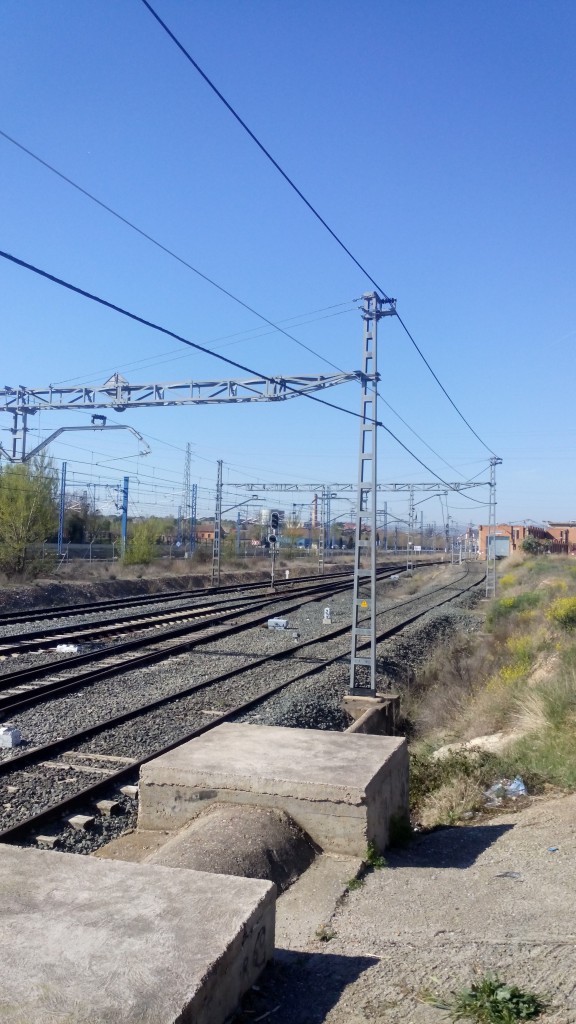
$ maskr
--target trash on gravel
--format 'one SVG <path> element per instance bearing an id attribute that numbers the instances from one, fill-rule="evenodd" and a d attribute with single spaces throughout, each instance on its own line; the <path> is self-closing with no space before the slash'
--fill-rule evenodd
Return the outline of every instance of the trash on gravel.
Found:
<path id="1" fill-rule="evenodd" d="M 288 620 L 280 618 L 270 618 L 267 622 L 267 628 L 270 630 L 285 630 L 288 626 Z"/>
<path id="2" fill-rule="evenodd" d="M 515 880 L 521 879 L 522 876 L 520 872 L 514 871 L 506 871 L 496 875 L 495 878 L 504 878 L 517 879 Z"/>
<path id="3" fill-rule="evenodd" d="M 511 797 L 524 796 L 528 795 L 528 792 L 524 782 L 520 776 L 516 776 L 512 782 L 506 787 L 506 794 Z"/>
<path id="4" fill-rule="evenodd" d="M 21 744 L 22 742 L 22 737 L 20 731 L 16 727 L 8 726 L 0 726 L 0 748 L 12 748 Z"/>
<path id="5" fill-rule="evenodd" d="M 552 846 L 547 849 L 547 852 L 558 852 L 559 850 L 559 848 L 555 846 Z"/>
<path id="6" fill-rule="evenodd" d="M 502 799 L 506 797 L 514 799 L 520 796 L 527 796 L 528 792 L 521 776 L 517 776 L 511 781 L 504 779 L 499 780 L 490 787 L 484 794 L 494 806 L 498 806 Z"/>
<path id="7" fill-rule="evenodd" d="M 55 646 L 55 651 L 61 653 L 77 653 L 78 649 L 78 645 L 70 644 L 59 644 Z"/>

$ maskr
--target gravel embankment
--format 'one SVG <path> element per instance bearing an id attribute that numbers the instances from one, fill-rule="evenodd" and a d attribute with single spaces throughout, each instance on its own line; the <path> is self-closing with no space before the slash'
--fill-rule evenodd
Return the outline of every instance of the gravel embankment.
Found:
<path id="1" fill-rule="evenodd" d="M 247 671 L 237 678 L 220 682 L 107 731 L 103 731 L 59 757 L 60 762 L 74 764 L 74 751 L 140 759 L 188 733 L 191 729 L 257 695 L 271 685 L 293 678 L 297 673 L 338 655 L 343 659 L 238 716 L 237 720 L 296 727 L 343 730 L 348 724 L 340 705 L 349 680 L 345 658 L 349 651 L 349 636 L 331 640 L 319 640 L 292 659 L 277 663 L 272 673 L 269 665 Z M 259 628 L 226 639 L 214 640 L 198 649 L 138 671 L 133 671 L 95 684 L 81 691 L 22 712 L 10 720 L 20 729 L 28 745 L 44 744 L 189 685 L 217 677 L 237 666 L 249 666 L 254 659 L 294 646 L 296 632 L 302 640 L 315 638 L 322 629 L 324 602 L 314 601 L 289 615 L 290 629 L 278 633 Z M 459 631 L 477 627 L 477 615 L 451 605 L 429 613 L 402 634 L 380 645 L 379 655 L 384 671 L 393 682 L 404 665 L 424 660 L 438 643 Z M 75 768 L 31 768 L 17 776 L 17 792 L 8 789 L 16 783 L 16 776 L 0 777 L 0 828 L 7 828 L 69 792 L 71 778 L 78 774 Z M 384 585 L 379 628 L 386 628 L 449 594 L 432 592 L 441 584 L 438 578 L 411 597 Z M 71 833 L 65 842 L 80 852 L 88 852 L 127 826 L 124 814 L 107 820 L 89 835 Z M 330 598 L 332 625 L 329 629 L 350 623 L 350 592 Z M 455 569 L 444 569 L 442 583 L 448 574 L 455 582 L 463 574 Z M 82 787 L 90 784 L 91 774 L 81 772 Z"/>

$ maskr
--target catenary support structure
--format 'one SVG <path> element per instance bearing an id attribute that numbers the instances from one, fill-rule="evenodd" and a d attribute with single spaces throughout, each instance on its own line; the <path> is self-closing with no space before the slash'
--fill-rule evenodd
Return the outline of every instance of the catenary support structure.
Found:
<path id="1" fill-rule="evenodd" d="M 395 314 L 394 303 L 382 300 L 375 292 L 363 295 L 362 317 L 363 321 L 363 377 L 362 388 L 355 534 L 350 673 L 350 690 L 353 694 L 369 691 L 372 695 L 376 695 L 376 579 L 377 487 L 377 385 L 378 381 L 377 344 L 378 322 L 382 317 Z"/>

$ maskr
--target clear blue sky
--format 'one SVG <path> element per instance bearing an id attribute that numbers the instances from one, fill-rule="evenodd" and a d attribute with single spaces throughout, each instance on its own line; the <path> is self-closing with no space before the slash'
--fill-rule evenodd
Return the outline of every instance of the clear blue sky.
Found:
<path id="1" fill-rule="evenodd" d="M 399 311 L 445 386 L 479 434 L 504 461 L 498 476 L 499 519 L 576 518 L 574 394 L 574 282 L 576 6 L 571 0 L 359 1 L 154 0 L 157 11 L 367 269 L 398 302 Z M 279 334 L 264 333 L 257 319 L 122 225 L 1 137 L 0 248 L 268 374 L 331 372 L 320 356 L 350 370 L 360 366 L 361 320 L 352 302 L 370 285 L 278 175 L 138 0 L 3 0 L 0 9 L 1 128 L 272 320 L 302 317 L 292 333 L 319 354 L 313 356 Z M 116 482 L 126 471 L 141 484 L 132 491 L 143 512 L 180 490 L 185 442 L 194 444 L 193 474 L 207 512 L 219 457 L 230 496 L 234 480 L 343 481 L 356 479 L 357 422 L 303 399 L 279 405 L 143 411 L 122 417 L 151 439 L 152 455 L 140 459 L 128 434 L 72 434 L 51 449 L 57 463 L 67 458 L 73 481 Z M 235 371 L 1 261 L 0 266 L 3 384 L 42 385 L 70 378 L 86 383 L 103 382 L 116 368 L 131 381 L 234 377 Z M 457 417 L 395 320 L 388 318 L 380 326 L 381 393 L 454 469 L 448 469 L 384 407 L 380 415 L 408 446 L 446 480 L 485 478 L 488 453 Z M 379 479 L 424 481 L 432 477 L 384 435 L 380 438 Z M 86 417 L 45 413 L 33 422 L 35 434 L 86 421 Z M 458 496 L 449 499 L 456 519 L 484 521 L 484 510 Z M 328 396 L 349 409 L 358 409 L 358 386 L 346 385 Z M 423 505 L 429 518 L 440 520 L 439 504 Z M 402 514 L 406 501 L 391 500 L 390 509 Z"/>

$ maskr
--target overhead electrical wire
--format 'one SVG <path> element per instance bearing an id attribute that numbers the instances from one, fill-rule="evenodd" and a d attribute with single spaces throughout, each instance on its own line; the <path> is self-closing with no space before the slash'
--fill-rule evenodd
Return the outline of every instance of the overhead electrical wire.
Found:
<path id="1" fill-rule="evenodd" d="M 17 147 L 113 216 L 184 266 L 232 300 L 307 351 L 333 368 L 338 369 L 331 361 L 299 340 L 283 328 L 274 322 L 200 270 L 101 200 L 9 135 L 0 128 L 0 135 Z"/>
<path id="2" fill-rule="evenodd" d="M 140 0 L 184 56 L 195 69 L 261 151 L 293 190 L 341 248 L 374 286 L 387 304 L 393 302 L 385 290 L 372 276 L 317 210 L 247 124 L 232 105 L 225 97 L 147 0 Z M 486 450 L 496 455 L 475 430 L 451 397 L 435 372 L 399 313 L 394 310 L 399 322 L 412 344 L 442 391 L 460 418 Z"/>
<path id="3" fill-rule="evenodd" d="M 70 291 L 123 315 L 132 320 L 181 342 L 190 347 L 236 368 L 274 384 L 276 378 L 266 374 L 261 374 L 256 370 L 211 350 L 169 329 L 157 324 L 99 296 L 89 292 L 5 251 L 0 250 L 0 257 Z M 441 481 L 449 490 L 456 490 L 469 500 L 477 504 L 482 504 L 470 495 L 465 495 L 463 490 L 455 488 L 441 477 L 408 448 L 382 421 L 370 419 L 374 425 L 383 429 L 413 458 L 437 479 Z M 288 391 L 358 419 L 365 419 L 361 414 L 343 407 L 314 395 L 300 392 L 295 388 L 285 385 Z"/>
<path id="4" fill-rule="evenodd" d="M 226 295 L 264 321 L 276 331 L 280 332 L 293 341 L 339 372 L 344 372 L 342 368 L 324 357 L 320 353 L 301 342 L 277 323 L 272 321 L 235 296 L 227 289 L 220 285 L 128 219 L 78 184 L 47 161 L 0 128 L 0 136 L 5 139 L 116 218 Z M 379 397 L 390 410 L 425 447 L 449 468 L 462 475 L 410 426 L 382 395 L 378 392 Z M 212 341 L 225 340 L 250 333 L 250 331 L 244 331 L 218 338 Z M 60 384 L 79 379 L 79 376 L 56 382 Z M 311 315 L 316 312 L 322 312 L 326 309 L 337 308 L 332 306 L 300 316 Z M 300 317 L 291 317 L 286 320 L 298 319 Z M 267 336 L 262 334 L 255 337 Z"/>

